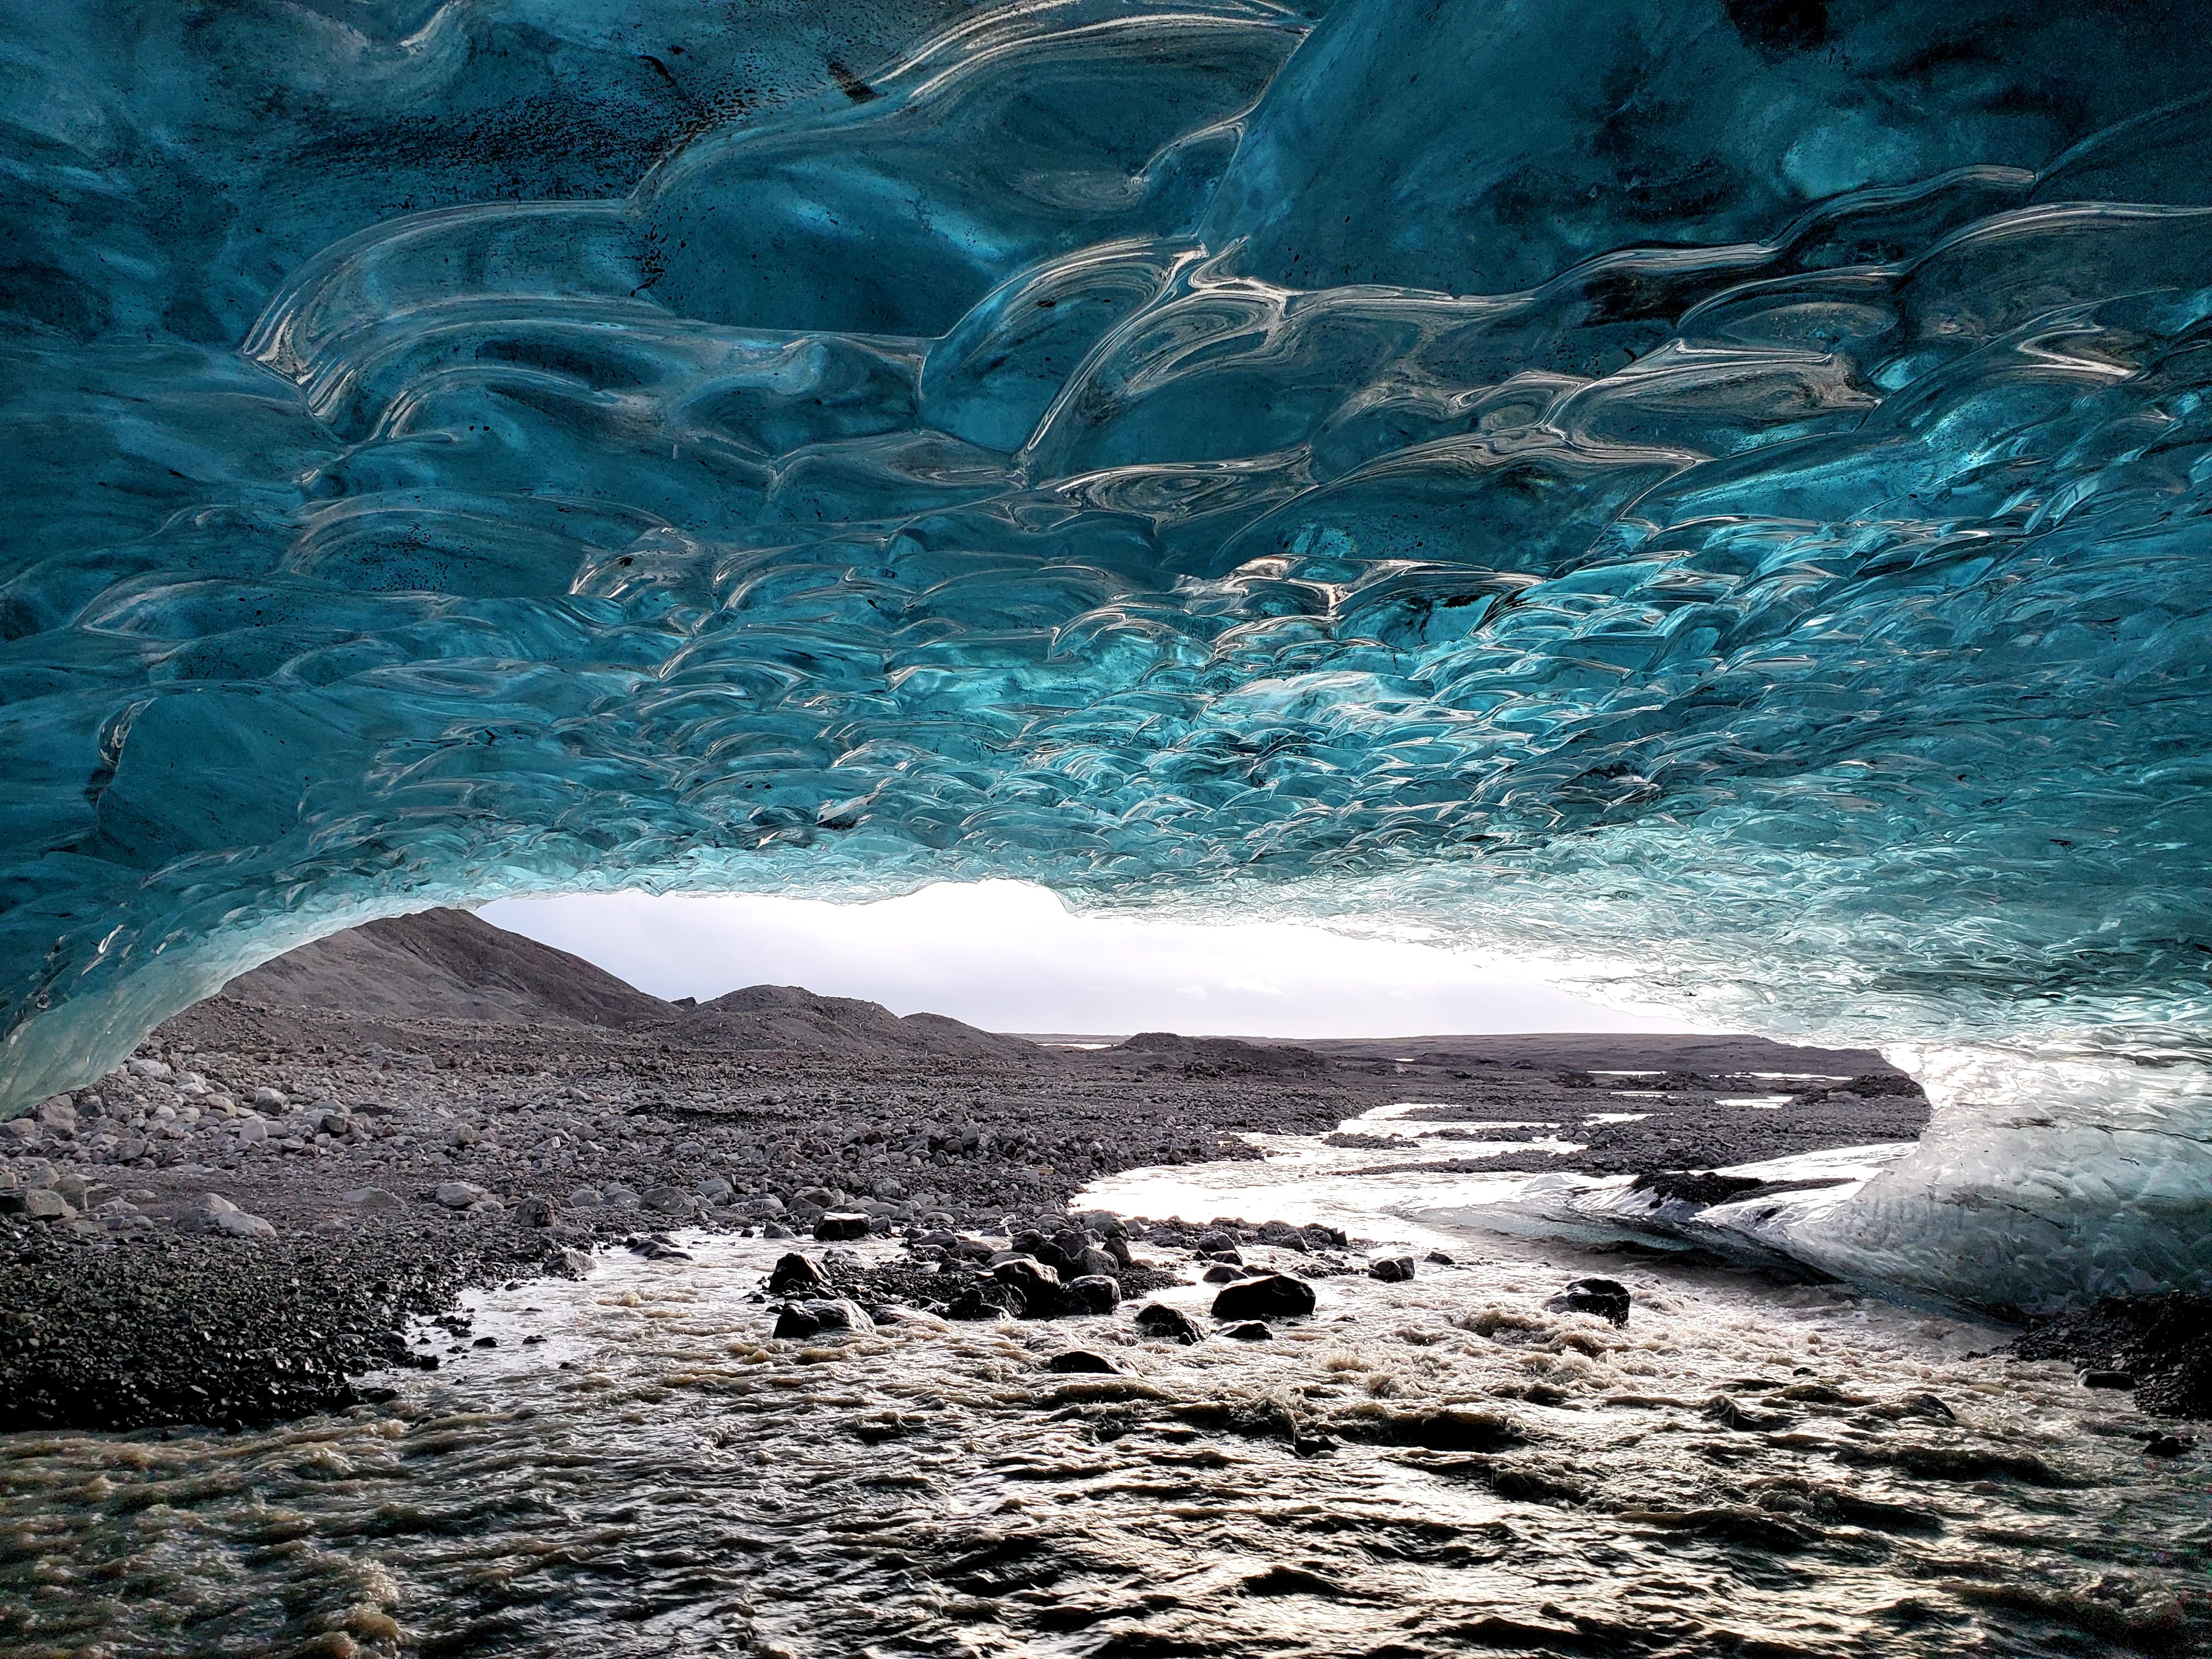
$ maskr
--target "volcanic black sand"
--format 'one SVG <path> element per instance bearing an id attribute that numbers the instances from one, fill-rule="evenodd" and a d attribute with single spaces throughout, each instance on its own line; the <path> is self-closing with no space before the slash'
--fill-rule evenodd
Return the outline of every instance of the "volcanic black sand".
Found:
<path id="1" fill-rule="evenodd" d="M 1103 1048 L 1054 1047 L 789 988 L 754 987 L 695 1007 L 663 1003 L 578 960 L 450 910 L 367 925 L 260 968 L 153 1034 L 129 1066 L 0 1134 L 0 1426 L 256 1421 L 351 1397 L 349 1379 L 402 1358 L 404 1316 L 444 1309 L 460 1285 L 561 1270 L 563 1252 L 694 1226 L 810 1236 L 825 1212 L 878 1232 L 1007 1231 L 1059 1213 L 1086 1182 L 1119 1169 L 1250 1156 L 1239 1131 L 1324 1133 L 1373 1106 L 1417 1098 L 1464 1121 L 1552 1124 L 1584 1153 L 1510 1152 L 1480 1167 L 1638 1173 L 1686 1170 L 1918 1134 L 1927 1108 L 1915 1085 L 1869 1052 L 1793 1048 L 1741 1037 L 1601 1036 L 1432 1037 L 1297 1045 L 1146 1033 Z"/>

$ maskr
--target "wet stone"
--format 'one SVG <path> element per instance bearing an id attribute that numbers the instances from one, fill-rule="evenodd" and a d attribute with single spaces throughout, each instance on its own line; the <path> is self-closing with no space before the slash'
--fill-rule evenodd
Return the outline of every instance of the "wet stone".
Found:
<path id="1" fill-rule="evenodd" d="M 1062 1266 L 1062 1271 L 1075 1279 L 1096 1276 L 1112 1276 L 1127 1264 L 1103 1248 L 1086 1244 Z"/>
<path id="2" fill-rule="evenodd" d="M 994 1280 L 982 1277 L 963 1286 L 945 1307 L 945 1317 L 966 1322 L 996 1320 L 1010 1311 L 1006 1304 L 1012 1299 L 1010 1292 Z"/>
<path id="3" fill-rule="evenodd" d="M 1121 1288 L 1117 1279 L 1109 1274 L 1091 1274 L 1077 1278 L 1065 1285 L 1064 1298 L 1069 1313 L 1098 1316 L 1112 1314 L 1121 1301 Z"/>
<path id="4" fill-rule="evenodd" d="M 1212 1310 L 1214 1318 L 1227 1321 L 1270 1321 L 1311 1315 L 1316 1304 L 1313 1286 L 1304 1280 L 1282 1274 L 1269 1274 L 1227 1285 L 1215 1298 Z"/>
<path id="5" fill-rule="evenodd" d="M 1188 1345 L 1194 1345 L 1205 1340 L 1205 1333 L 1189 1316 L 1180 1310 L 1154 1302 L 1142 1308 L 1135 1316 L 1135 1325 L 1146 1334 Z"/>
<path id="6" fill-rule="evenodd" d="M 1368 1268 L 1368 1276 L 1380 1282 L 1395 1283 L 1410 1280 L 1415 1277 L 1416 1269 L 1413 1257 L 1404 1255 L 1376 1260 Z"/>
<path id="7" fill-rule="evenodd" d="M 870 1218 L 860 1212 L 824 1212 L 815 1224 L 813 1233 L 817 1241 L 838 1242 L 865 1238 L 869 1233 Z"/>
<path id="8" fill-rule="evenodd" d="M 876 1329 L 872 1319 L 855 1304 L 846 1298 L 817 1298 L 790 1303 L 780 1310 L 773 1334 L 778 1339 L 800 1339 L 824 1334 L 868 1334 Z"/>
<path id="9" fill-rule="evenodd" d="M 1071 1350 L 1054 1355 L 1046 1361 L 1044 1370 L 1058 1374 L 1121 1374 L 1124 1369 L 1110 1358 L 1091 1351 Z"/>
<path id="10" fill-rule="evenodd" d="M 1030 1317 L 1052 1317 L 1066 1307 L 1066 1292 L 1056 1270 L 1027 1257 L 1018 1257 L 998 1264 L 992 1270 L 992 1278 L 1021 1304 L 1014 1311 Z"/>
<path id="11" fill-rule="evenodd" d="M 1576 1279 L 1543 1304 L 1547 1311 L 1586 1313 L 1601 1317 L 1618 1326 L 1625 1326 L 1629 1318 L 1632 1298 L 1626 1286 L 1604 1277 Z"/>
<path id="12" fill-rule="evenodd" d="M 1228 1339 L 1241 1341 L 1265 1341 L 1273 1340 L 1273 1332 L 1267 1324 L 1256 1319 L 1236 1322 L 1221 1328 L 1217 1334 Z"/>
<path id="13" fill-rule="evenodd" d="M 799 1252 L 784 1254 L 769 1276 L 765 1285 L 769 1294 L 779 1297 L 817 1297 L 830 1294 L 833 1288 L 830 1279 L 813 1261 Z"/>

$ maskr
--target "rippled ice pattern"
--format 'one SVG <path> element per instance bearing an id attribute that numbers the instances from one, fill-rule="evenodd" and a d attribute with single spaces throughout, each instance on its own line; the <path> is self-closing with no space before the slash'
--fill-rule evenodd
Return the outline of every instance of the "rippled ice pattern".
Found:
<path id="1" fill-rule="evenodd" d="M 1018 875 L 1090 901 L 1320 917 L 1466 943 L 1572 983 L 1765 1031 L 1907 1045 L 1943 1109 L 1931 1146 L 1835 1223 L 1834 1259 L 1989 1301 L 2191 1281 L 2211 1268 L 2205 506 L 2212 482 L 2212 37 L 2187 3 L 1621 0 L 1488 6 L 1047 0 L 1040 3 L 340 0 L 209 6 L 6 7 L 6 544 L 0 556 L 0 1000 L 11 1107 L 100 1073 L 147 1026 L 270 953 L 372 915 L 501 893 L 642 884 L 860 895 L 953 875 Z"/>

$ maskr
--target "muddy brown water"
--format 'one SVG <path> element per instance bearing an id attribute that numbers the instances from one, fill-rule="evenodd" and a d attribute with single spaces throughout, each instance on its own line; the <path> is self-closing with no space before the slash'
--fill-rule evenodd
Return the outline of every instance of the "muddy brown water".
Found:
<path id="1" fill-rule="evenodd" d="M 754 1290 L 780 1244 L 702 1237 L 690 1263 L 608 1253 L 583 1283 L 542 1282 L 474 1297 L 475 1327 L 436 1374 L 408 1373 L 382 1404 L 257 1433 L 23 1434 L 0 1440 L 0 1648 L 15 1656 L 497 1655 L 1037 1656 L 1808 1655 L 2114 1655 L 2212 1649 L 2212 1458 L 2146 1455 L 2160 1425 L 2060 1368 L 1988 1354 L 2002 1334 L 1823 1285 L 1782 1285 L 1732 1271 L 1610 1266 L 1638 1298 L 1626 1328 L 1541 1306 L 1564 1280 L 1606 1265 L 1556 1245 L 1452 1227 L 1396 1173 L 1358 1193 L 1359 1169 L 1389 1156 L 1278 1137 L 1266 1162 L 1116 1176 L 1100 1199 L 1181 1198 L 1261 1219 L 1274 1179 L 1285 1203 L 1340 1211 L 1358 1232 L 1455 1256 L 1405 1283 L 1326 1278 L 1316 1315 L 1261 1342 L 1177 1346 L 1139 1339 L 1128 1316 L 1037 1323 L 915 1323 L 818 1343 L 775 1342 Z M 1074 1346 L 1112 1357 L 1125 1376 L 1056 1376 L 1042 1362 Z M 1201 1316 L 1211 1285 L 1165 1297 Z"/>

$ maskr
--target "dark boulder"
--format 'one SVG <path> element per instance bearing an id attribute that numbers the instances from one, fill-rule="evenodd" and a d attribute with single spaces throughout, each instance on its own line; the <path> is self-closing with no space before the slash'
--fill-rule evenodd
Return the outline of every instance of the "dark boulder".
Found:
<path id="1" fill-rule="evenodd" d="M 1117 1274 L 1125 1265 L 1109 1252 L 1097 1246 L 1086 1244 L 1062 1270 L 1064 1277 L 1072 1278 Z"/>
<path id="2" fill-rule="evenodd" d="M 1064 1287 L 1064 1306 L 1070 1314 L 1109 1315 L 1117 1310 L 1121 1298 L 1119 1281 L 1109 1275 L 1096 1274 L 1076 1278 Z"/>
<path id="3" fill-rule="evenodd" d="M 1370 1264 L 1367 1273 L 1370 1277 L 1381 1282 L 1394 1283 L 1407 1281 L 1414 1278 L 1416 1270 L 1414 1260 L 1409 1255 L 1377 1259 Z"/>
<path id="4" fill-rule="evenodd" d="M 1302 1279 L 1282 1274 L 1269 1274 L 1237 1282 L 1224 1288 L 1215 1298 L 1211 1313 L 1218 1320 L 1274 1320 L 1303 1316 L 1313 1313 L 1316 1301 L 1312 1285 Z"/>
<path id="5" fill-rule="evenodd" d="M 823 1214 L 816 1223 L 813 1231 L 816 1240 L 824 1242 L 850 1241 L 866 1237 L 869 1231 L 869 1218 L 862 1213 L 830 1212 Z"/>
<path id="6" fill-rule="evenodd" d="M 1051 1236 L 1038 1229 L 1024 1229 L 1014 1233 L 1010 1241 L 1010 1248 L 1016 1255 L 1026 1255 L 1059 1272 L 1066 1265 L 1062 1252 Z"/>
<path id="7" fill-rule="evenodd" d="M 834 1296 L 834 1287 L 830 1279 L 814 1261 L 796 1252 L 785 1254 L 767 1279 L 766 1288 L 771 1295 L 778 1297 L 814 1297 Z"/>
<path id="8" fill-rule="evenodd" d="M 1018 1304 L 1008 1310 L 1024 1317 L 1043 1318 L 1054 1317 L 1065 1309 L 1066 1296 L 1059 1274 L 1054 1268 L 1025 1256 L 1018 1256 L 991 1269 L 992 1279 Z"/>
<path id="9" fill-rule="evenodd" d="M 1109 1358 L 1089 1351 L 1070 1350 L 1054 1356 L 1045 1363 L 1047 1371 L 1060 1374 L 1121 1374 L 1124 1369 Z"/>
<path id="10" fill-rule="evenodd" d="M 1134 1319 L 1138 1328 L 1146 1334 L 1194 1346 L 1204 1340 L 1204 1332 L 1190 1317 L 1180 1310 L 1153 1302 L 1140 1310 Z"/>
<path id="11" fill-rule="evenodd" d="M 963 1321 L 990 1321 L 1004 1316 L 1009 1310 L 1007 1304 L 1012 1295 L 1005 1286 L 987 1277 L 979 1277 L 964 1286 L 944 1309 L 945 1318 Z"/>
<path id="12" fill-rule="evenodd" d="M 1543 1304 L 1547 1311 L 1587 1313 L 1604 1318 L 1617 1326 L 1624 1326 L 1628 1322 L 1632 1298 L 1628 1288 L 1610 1279 L 1589 1278 L 1575 1280 Z"/>
<path id="13" fill-rule="evenodd" d="M 1218 1334 L 1224 1338 L 1243 1341 L 1261 1341 L 1273 1340 L 1273 1334 L 1269 1327 L 1262 1322 L 1255 1320 L 1237 1322 L 1222 1328 Z"/>
<path id="14" fill-rule="evenodd" d="M 872 1333 L 876 1327 L 866 1312 L 846 1298 L 796 1300 L 781 1309 L 774 1334 L 776 1338 L 805 1338 L 823 1334 Z"/>
<path id="15" fill-rule="evenodd" d="M 1214 1284 L 1229 1284 L 1244 1276 L 1242 1270 L 1224 1264 L 1217 1263 L 1209 1267 L 1200 1277 L 1204 1282 Z"/>

